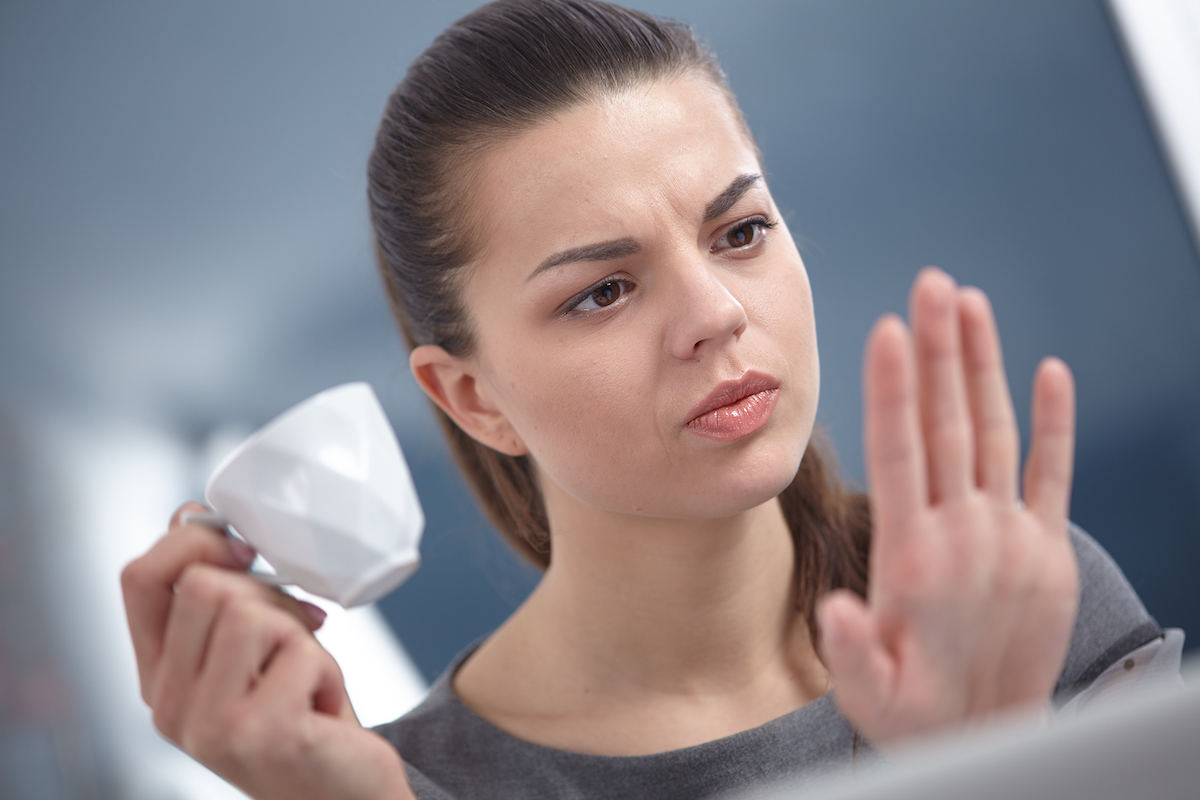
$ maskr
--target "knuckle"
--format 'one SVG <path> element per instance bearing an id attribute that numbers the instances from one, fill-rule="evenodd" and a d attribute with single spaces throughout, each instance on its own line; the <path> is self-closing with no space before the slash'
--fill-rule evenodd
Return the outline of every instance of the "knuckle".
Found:
<path id="1" fill-rule="evenodd" d="M 303 621 L 302 617 L 303 613 L 298 604 L 289 597 L 287 603 L 272 603 L 269 607 L 277 617 L 281 631 L 286 630 L 288 637 L 296 637 L 303 645 L 316 644 L 316 641 Z"/>
<path id="2" fill-rule="evenodd" d="M 240 630 L 252 630 L 266 627 L 271 628 L 269 615 L 262 604 L 244 596 L 230 598 L 225 604 L 222 610 L 220 623 L 224 626 L 228 626 Z"/>
<path id="3" fill-rule="evenodd" d="M 176 714 L 171 713 L 161 704 L 151 704 L 152 716 L 152 721 L 154 726 L 165 738 L 180 745 L 180 732 L 178 729 Z"/>
<path id="4" fill-rule="evenodd" d="M 120 581 L 123 593 L 127 596 L 138 593 L 152 583 L 150 578 L 144 556 L 128 563 L 122 570 L 120 576 Z"/>
<path id="5" fill-rule="evenodd" d="M 344 686 L 345 682 L 345 677 L 336 659 L 318 642 L 313 637 L 309 637 L 313 642 L 316 648 L 318 648 L 320 657 L 327 665 L 333 675 L 335 676 L 338 683 Z"/>
<path id="6" fill-rule="evenodd" d="M 301 655 L 306 659 L 314 661 L 333 660 L 327 650 L 311 635 L 305 630 L 301 629 L 297 626 L 289 626 L 292 628 L 291 635 L 295 637 L 296 645 Z"/>
<path id="7" fill-rule="evenodd" d="M 192 602 L 203 604 L 219 602 L 227 593 L 227 589 L 223 586 L 220 574 L 212 568 L 204 564 L 196 562 L 189 565 L 185 568 L 176 583 L 176 592 L 178 596 Z"/>
<path id="8" fill-rule="evenodd" d="M 300 623 L 291 615 L 264 598 L 253 594 L 231 596 L 224 605 L 221 615 L 221 623 L 237 630 L 251 630 L 260 632 L 271 638 L 284 643 L 300 629 Z"/>

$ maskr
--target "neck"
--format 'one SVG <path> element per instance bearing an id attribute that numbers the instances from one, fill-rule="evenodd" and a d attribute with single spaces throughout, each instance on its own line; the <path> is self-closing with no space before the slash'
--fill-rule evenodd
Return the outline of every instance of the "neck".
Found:
<path id="1" fill-rule="evenodd" d="M 777 499 L 733 516 L 714 520 L 670 520 L 589 512 L 575 516 L 571 504 L 548 503 L 553 531 L 551 567 L 516 622 L 528 632 L 540 631 L 554 642 L 551 656 L 567 674 L 579 675 L 593 691 L 627 692 L 631 689 L 682 695 L 734 694 L 748 685 L 812 666 L 807 627 L 795 610 L 794 546 Z"/>

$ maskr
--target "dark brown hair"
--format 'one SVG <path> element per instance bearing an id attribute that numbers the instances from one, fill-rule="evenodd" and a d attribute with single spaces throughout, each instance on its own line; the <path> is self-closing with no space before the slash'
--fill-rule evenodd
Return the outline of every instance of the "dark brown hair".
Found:
<path id="1" fill-rule="evenodd" d="M 409 347 L 435 343 L 454 355 L 470 355 L 475 341 L 470 319 L 460 300 L 463 269 L 478 251 L 471 220 L 463 217 L 470 204 L 473 172 L 488 149 L 539 124 L 555 113 L 621 89 L 694 72 L 705 75 L 725 91 L 736 113 L 741 117 L 718 63 L 686 25 L 594 0 L 500 0 L 474 11 L 445 30 L 413 64 L 387 102 L 368 167 L 368 191 L 379 265 L 394 315 Z M 819 430 L 806 450 L 797 476 L 779 498 L 795 544 L 797 604 L 815 634 L 813 615 L 817 598 L 832 588 L 845 587 L 866 595 L 869 516 L 865 496 L 848 493 L 822 453 Z M 549 526 L 533 466 L 527 456 L 511 457 L 478 443 L 435 409 L 453 451 L 496 528 L 523 556 L 544 569 L 551 560 Z"/>

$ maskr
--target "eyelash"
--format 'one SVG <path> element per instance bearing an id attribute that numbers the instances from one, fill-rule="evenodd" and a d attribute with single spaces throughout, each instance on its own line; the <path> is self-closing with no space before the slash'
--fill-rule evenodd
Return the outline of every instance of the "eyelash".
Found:
<path id="1" fill-rule="evenodd" d="M 635 284 L 630 280 L 614 275 L 610 275 L 594 284 L 573 297 L 565 304 L 562 315 L 567 316 L 575 312 L 580 305 L 607 284 L 619 284 L 622 288 L 621 295 L 608 306 L 597 309 L 589 309 L 578 313 L 589 314 L 605 311 L 622 302 L 631 289 Z"/>
<path id="2" fill-rule="evenodd" d="M 576 295 L 563 306 L 562 316 L 568 316 L 577 311 L 579 306 L 607 284 L 619 284 L 622 288 L 621 295 L 608 306 L 596 309 L 589 309 L 579 313 L 590 314 L 606 311 L 623 301 L 635 284 L 631 281 L 615 275 L 611 275 L 602 279 Z M 732 246 L 721 249 L 742 250 L 759 246 L 762 241 L 763 231 L 774 229 L 778 224 L 778 220 L 771 220 L 761 214 L 738 221 L 729 227 L 718 242 L 726 240 L 732 232 L 744 226 L 751 225 L 758 227 L 760 231 L 754 241 L 746 245 Z"/>
<path id="3" fill-rule="evenodd" d="M 755 247 L 762 243 L 763 231 L 773 229 L 778 226 L 778 220 L 771 220 L 761 215 L 757 215 L 739 221 L 730 226 L 718 241 L 718 243 L 727 240 L 732 233 L 740 228 L 750 225 L 756 226 L 760 230 L 754 241 L 748 244 L 737 246 L 731 245 L 727 248 L 718 248 L 714 246 L 714 252 L 725 249 L 734 250 L 743 250 Z"/>

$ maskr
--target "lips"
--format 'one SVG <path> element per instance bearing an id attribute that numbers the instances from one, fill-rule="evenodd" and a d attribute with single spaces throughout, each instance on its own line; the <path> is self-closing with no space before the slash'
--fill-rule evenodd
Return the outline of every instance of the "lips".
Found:
<path id="1" fill-rule="evenodd" d="M 770 418 L 779 395 L 779 381 L 768 374 L 749 370 L 740 379 L 722 382 L 688 413 L 686 428 L 703 437 L 725 441 L 740 439 L 762 428 Z"/>

